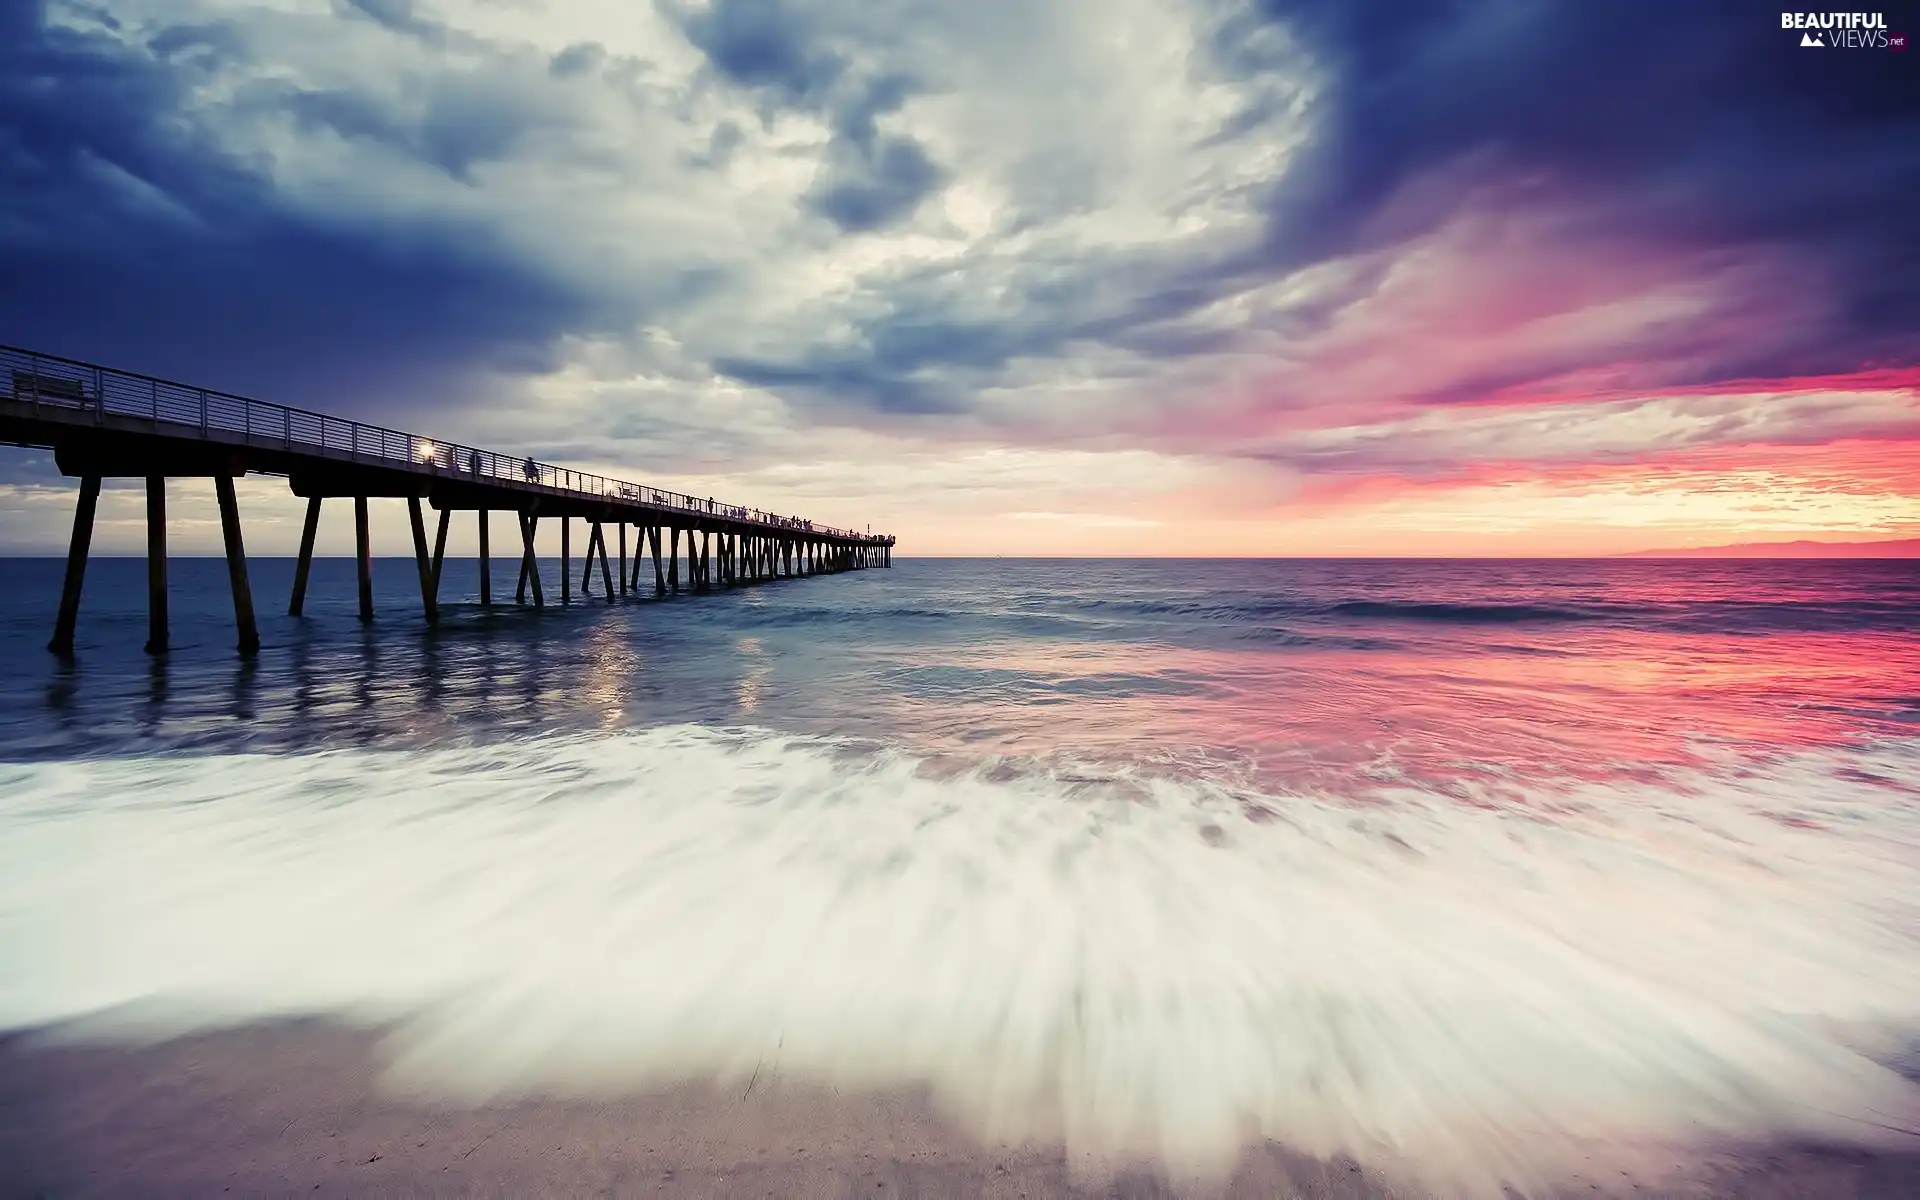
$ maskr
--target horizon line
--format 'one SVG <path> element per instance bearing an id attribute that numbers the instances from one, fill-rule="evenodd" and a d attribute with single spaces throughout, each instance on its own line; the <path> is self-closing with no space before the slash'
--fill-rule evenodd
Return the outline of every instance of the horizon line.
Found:
<path id="1" fill-rule="evenodd" d="M 895 555 L 896 562 L 906 559 L 945 561 L 1349 561 L 1432 561 L 1533 562 L 1608 561 L 1626 559 L 1665 561 L 1731 560 L 1751 561 L 1920 561 L 1920 551 L 1906 555 L 1823 556 L 1802 554 L 1714 553 L 1674 549 L 1611 552 L 1606 554 L 1520 555 L 1470 554 L 1255 554 L 1165 555 L 1009 554 L 943 554 Z M 0 560 L 30 560 L 65 561 L 66 552 L 24 553 L 0 550 Z M 168 553 L 169 560 L 224 561 L 224 554 Z M 145 561 L 146 554 L 95 552 L 90 558 Z M 249 561 L 297 561 L 298 554 L 248 554 Z M 412 553 L 372 554 L 372 560 L 413 562 Z M 313 554 L 313 560 L 354 562 L 356 555 Z M 455 561 L 478 561 L 478 556 L 447 554 L 445 559 Z M 517 562 L 520 554 L 495 554 L 493 561 Z M 1876 543 L 1812 543 L 1818 545 L 1872 545 Z M 559 559 L 559 554 L 538 554 L 540 560 Z"/>

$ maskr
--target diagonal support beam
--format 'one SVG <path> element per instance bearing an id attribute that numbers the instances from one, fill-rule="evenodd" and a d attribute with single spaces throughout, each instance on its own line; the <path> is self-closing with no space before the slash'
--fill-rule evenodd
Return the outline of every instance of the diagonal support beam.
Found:
<path id="1" fill-rule="evenodd" d="M 591 523 L 591 528 L 583 570 L 581 588 L 583 596 L 590 594 L 590 583 L 597 555 L 605 595 L 610 602 L 615 596 L 603 522 L 596 520 Z"/>
<path id="2" fill-rule="evenodd" d="M 442 509 L 439 514 L 439 518 L 432 559 L 432 577 L 433 591 L 437 603 L 437 594 L 440 583 L 452 512 L 448 509 Z"/>
<path id="3" fill-rule="evenodd" d="M 297 617 L 302 615 L 309 580 L 322 501 L 322 497 L 316 495 L 309 497 L 288 614 Z"/>
<path id="4" fill-rule="evenodd" d="M 515 601 L 523 603 L 530 583 L 536 608 L 545 606 L 535 545 L 539 517 L 535 514 L 526 513 L 519 516 L 523 543 L 523 554 L 520 578 Z"/>
<path id="5" fill-rule="evenodd" d="M 606 599 L 612 603 L 616 598 L 604 527 L 597 522 L 595 534 L 598 544 L 601 579 Z"/>
<path id="6" fill-rule="evenodd" d="M 580 587 L 583 596 L 591 595 L 591 582 L 595 560 L 596 548 L 600 539 L 601 527 L 599 521 L 589 521 L 589 528 Z"/>
<path id="7" fill-rule="evenodd" d="M 250 656 L 258 652 L 260 643 L 253 605 L 233 480 L 232 476 L 222 474 L 214 478 L 220 512 L 224 544 L 237 628 L 239 653 Z"/>
<path id="8" fill-rule="evenodd" d="M 437 624 L 438 617 L 435 590 L 435 561 L 430 555 L 419 498 L 410 495 L 407 500 L 421 593 L 424 617 L 429 625 Z"/>
<path id="9" fill-rule="evenodd" d="M 77 503 L 55 632 L 49 644 L 49 650 L 64 657 L 72 655 L 79 606 L 101 484 L 100 475 L 83 476 Z"/>

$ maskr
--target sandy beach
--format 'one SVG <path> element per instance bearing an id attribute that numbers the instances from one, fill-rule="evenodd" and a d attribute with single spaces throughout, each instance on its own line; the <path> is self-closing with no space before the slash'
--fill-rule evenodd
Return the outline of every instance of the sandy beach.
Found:
<path id="1" fill-rule="evenodd" d="M 636 1097 L 593 1102 L 533 1100 L 474 1109 L 417 1104 L 382 1090 L 373 1035 L 318 1022 L 302 1022 L 196 1035 L 136 1048 L 15 1038 L 0 1047 L 0 1170 L 10 1194 L 68 1196 L 262 1194 L 364 1195 L 981 1196 L 1159 1195 L 1168 1189 L 1151 1175 L 1123 1175 L 1093 1189 L 1078 1187 L 1058 1148 L 979 1145 L 941 1119 L 921 1097 L 904 1094 L 852 1094 L 762 1078 L 740 1091 L 690 1085 Z M 1390 1195 L 1350 1164 L 1306 1162 L 1275 1152 L 1252 1156 L 1227 1194 L 1356 1197 Z"/>
<path id="2" fill-rule="evenodd" d="M 1315 1162 L 1269 1144 L 1250 1151 L 1226 1183 L 1184 1188 L 1151 1171 L 1076 1173 L 1058 1146 L 981 1145 L 912 1094 L 856 1094 L 758 1078 L 742 1091 L 698 1084 L 603 1101 L 526 1100 L 471 1109 L 399 1099 L 381 1086 L 376 1038 L 363 1031 L 308 1020 L 202 1034 L 134 1047 L 20 1035 L 0 1043 L 0 1180 L 5 1196 L 198 1196 L 217 1195 L 420 1196 L 770 1196 L 1137 1197 L 1181 1195 L 1350 1198 L 1418 1195 L 1344 1161 Z M 1562 1196 L 1605 1194 L 1753 1197 L 1909 1197 L 1920 1194 L 1920 1154 L 1778 1146 L 1708 1157 L 1681 1167 L 1681 1180 L 1655 1190 L 1581 1179 L 1556 1190 Z"/>

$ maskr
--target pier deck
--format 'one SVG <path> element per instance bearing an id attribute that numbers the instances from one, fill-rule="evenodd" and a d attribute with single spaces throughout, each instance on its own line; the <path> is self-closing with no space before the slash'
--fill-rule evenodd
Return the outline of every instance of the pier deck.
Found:
<path id="1" fill-rule="evenodd" d="M 641 565 L 651 556 L 655 596 L 890 565 L 893 537 L 863 533 L 473 447 L 23 349 L 0 346 L 0 442 L 52 450 L 61 471 L 81 484 L 52 651 L 70 655 L 97 499 L 104 477 L 142 478 L 148 487 L 149 651 L 167 649 L 165 479 L 187 477 L 212 478 L 219 502 L 241 651 L 251 654 L 259 645 L 232 478 L 251 472 L 284 476 L 308 508 L 289 612 L 301 613 L 322 501 L 353 500 L 362 620 L 372 620 L 368 499 L 404 498 L 409 507 L 425 619 L 436 622 L 438 583 L 451 517 L 456 510 L 477 512 L 481 552 L 481 603 L 492 604 L 487 513 L 513 512 L 521 531 L 516 602 L 546 603 L 534 545 L 541 519 L 561 520 L 561 601 L 571 600 L 571 521 L 589 523 L 582 591 L 590 592 L 596 564 L 606 599 L 642 592 Z M 608 526 L 619 534 L 618 585 L 608 550 Z M 430 549 L 421 501 L 440 513 Z M 631 526 L 639 535 L 629 566 L 627 531 Z"/>

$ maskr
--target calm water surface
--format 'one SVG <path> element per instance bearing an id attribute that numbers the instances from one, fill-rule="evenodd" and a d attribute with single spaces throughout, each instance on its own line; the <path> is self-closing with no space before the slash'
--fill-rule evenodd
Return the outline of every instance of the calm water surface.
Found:
<path id="1" fill-rule="evenodd" d="M 94 562 L 72 665 L 44 653 L 61 564 L 9 561 L 0 610 L 0 1026 L 155 1010 L 200 1023 L 315 1011 L 399 1020 L 393 1069 L 411 1083 L 475 1096 L 783 1070 L 798 1078 L 920 1086 L 988 1135 L 1062 1137 L 1086 1155 L 1144 1156 L 1204 1173 L 1253 1136 L 1413 1169 L 1428 1182 L 1526 1178 L 1607 1152 L 1658 1154 L 1722 1136 L 1888 1137 L 1915 1113 L 1910 1063 L 1920 1016 L 1920 562 L 914 561 L 884 569 L 695 598 L 479 609 L 474 563 L 449 561 L 441 627 L 423 628 L 410 562 L 377 563 L 378 621 L 356 621 L 350 562 L 320 562 L 303 620 L 282 616 L 291 563 L 253 564 L 265 651 L 239 663 L 220 562 L 175 561 L 173 654 L 147 659 L 141 561 Z"/>

